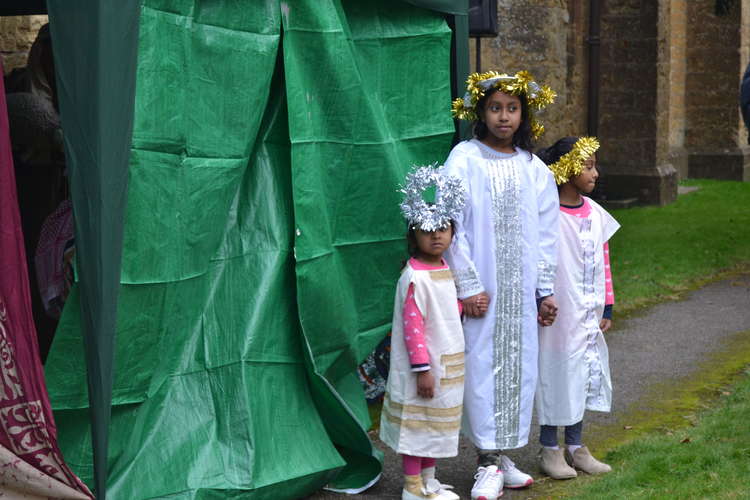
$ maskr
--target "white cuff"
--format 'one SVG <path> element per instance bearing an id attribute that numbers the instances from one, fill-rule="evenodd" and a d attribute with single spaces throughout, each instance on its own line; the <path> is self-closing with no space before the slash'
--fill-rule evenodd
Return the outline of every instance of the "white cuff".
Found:
<path id="1" fill-rule="evenodd" d="M 461 270 L 453 270 L 454 279 L 457 291 L 457 295 L 459 299 L 464 299 L 475 295 L 485 291 L 478 274 L 472 266 Z"/>
<path id="2" fill-rule="evenodd" d="M 542 260 L 540 260 L 537 265 L 537 285 L 536 290 L 537 298 L 541 298 L 550 295 L 554 295 L 554 284 L 556 267 Z"/>

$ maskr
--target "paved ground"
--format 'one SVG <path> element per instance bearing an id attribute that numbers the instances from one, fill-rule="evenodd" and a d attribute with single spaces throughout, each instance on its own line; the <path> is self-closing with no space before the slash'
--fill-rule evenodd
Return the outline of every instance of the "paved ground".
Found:
<path id="1" fill-rule="evenodd" d="M 696 369 L 696 363 L 704 359 L 707 354 L 726 347 L 727 340 L 734 334 L 748 330 L 750 323 L 750 275 L 745 275 L 706 286 L 690 294 L 682 301 L 665 303 L 649 309 L 636 317 L 618 323 L 615 309 L 616 328 L 607 335 L 614 390 L 613 414 L 588 412 L 584 422 L 601 430 L 616 424 L 617 417 L 630 408 L 639 407 L 648 390 L 655 384 L 687 376 Z M 468 499 L 476 460 L 473 449 L 468 442 L 462 441 L 458 458 L 438 461 L 439 476 L 442 482 L 455 485 L 457 494 Z M 400 459 L 389 450 L 384 449 L 386 455 L 382 480 L 360 496 L 373 499 L 399 499 L 402 486 Z M 541 475 L 536 462 L 538 435 L 536 424 L 533 424 L 530 442 L 525 448 L 508 453 L 520 468 L 540 480 Z M 519 499 L 533 496 L 533 487 L 526 490 L 506 490 L 503 499 Z M 309 496 L 309 500 L 343 500 L 348 496 L 324 492 Z"/>

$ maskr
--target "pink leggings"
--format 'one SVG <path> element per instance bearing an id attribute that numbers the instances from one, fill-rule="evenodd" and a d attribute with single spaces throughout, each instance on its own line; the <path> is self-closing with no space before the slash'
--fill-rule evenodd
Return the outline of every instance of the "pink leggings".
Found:
<path id="1" fill-rule="evenodd" d="M 436 461 L 435 458 L 411 456 L 409 455 L 402 455 L 403 461 L 404 475 L 417 475 L 421 474 L 422 469 L 433 467 Z"/>

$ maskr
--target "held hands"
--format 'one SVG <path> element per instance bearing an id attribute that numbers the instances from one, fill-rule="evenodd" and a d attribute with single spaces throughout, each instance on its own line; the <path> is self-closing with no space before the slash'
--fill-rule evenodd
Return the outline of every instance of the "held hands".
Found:
<path id="1" fill-rule="evenodd" d="M 434 395 L 434 391 L 435 381 L 433 376 L 430 370 L 422 371 L 417 373 L 417 391 L 419 396 L 423 398 L 431 399 Z"/>
<path id="2" fill-rule="evenodd" d="M 538 308 L 538 315 L 537 320 L 540 325 L 546 327 L 552 325 L 555 321 L 558 309 L 554 297 L 551 295 L 543 298 L 540 302 Z"/>
<path id="3" fill-rule="evenodd" d="M 482 292 L 462 300 L 463 304 L 464 312 L 468 317 L 482 317 L 488 310 L 490 300 L 489 296 L 486 292 Z"/>
<path id="4" fill-rule="evenodd" d="M 612 325 L 612 320 L 607 318 L 603 318 L 600 322 L 600 328 L 602 332 L 603 333 L 610 329 Z"/>

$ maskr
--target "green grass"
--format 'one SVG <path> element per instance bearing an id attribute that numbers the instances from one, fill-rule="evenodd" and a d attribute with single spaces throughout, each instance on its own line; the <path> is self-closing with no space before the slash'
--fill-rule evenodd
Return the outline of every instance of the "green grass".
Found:
<path id="1" fill-rule="evenodd" d="M 747 498 L 750 494 L 748 487 L 750 475 L 750 436 L 748 416 L 750 416 L 750 371 L 746 371 L 741 380 L 729 388 L 722 391 L 718 407 L 702 413 L 694 426 L 640 437 L 614 450 L 607 455 L 607 460 L 613 467 L 613 472 L 597 478 L 582 478 L 569 482 L 565 498 L 588 499 L 616 498 L 621 499 L 650 499 L 701 498 L 724 499 Z M 563 496 L 559 491 L 555 498 Z"/>
<path id="2" fill-rule="evenodd" d="M 610 211 L 622 226 L 610 242 L 613 278 L 617 303 L 614 310 L 618 314 L 631 312 L 641 307 L 666 300 L 679 298 L 680 294 L 725 274 L 750 268 L 750 183 L 725 181 L 694 180 L 684 182 L 683 185 L 700 187 L 698 191 L 680 196 L 675 203 L 662 207 L 651 206 Z"/>

